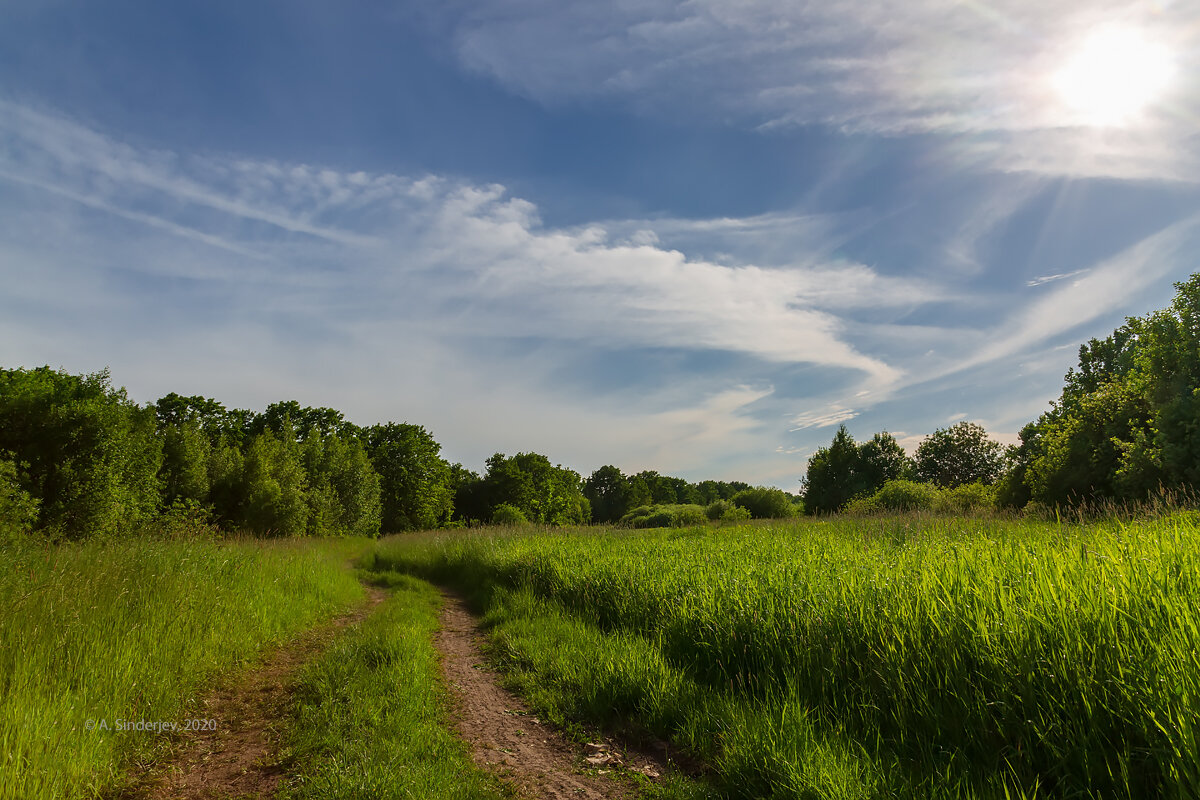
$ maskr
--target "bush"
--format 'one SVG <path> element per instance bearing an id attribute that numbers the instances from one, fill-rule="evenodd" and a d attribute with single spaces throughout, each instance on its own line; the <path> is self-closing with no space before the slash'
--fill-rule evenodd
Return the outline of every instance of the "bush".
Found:
<path id="1" fill-rule="evenodd" d="M 501 503 L 494 508 L 492 514 L 492 523 L 496 525 L 511 526 L 522 526 L 530 524 L 526 516 L 519 508 L 507 503 Z"/>
<path id="2" fill-rule="evenodd" d="M 634 509 L 621 518 L 620 523 L 634 528 L 679 527 L 686 527 L 705 524 L 708 519 L 705 507 L 693 504 L 666 504 L 651 506 L 641 506 Z"/>
<path id="3" fill-rule="evenodd" d="M 726 512 L 735 507 L 729 500 L 716 500 L 705 507 L 705 514 L 707 519 L 715 521 L 721 519 Z"/>
<path id="4" fill-rule="evenodd" d="M 931 484 L 904 480 L 889 481 L 872 496 L 855 500 L 846 509 L 853 513 L 932 511 L 937 506 L 943 493 Z"/>
<path id="5" fill-rule="evenodd" d="M 0 544 L 12 542 L 29 534 L 36 522 L 38 514 L 38 502 L 20 487 L 16 468 L 12 461 L 0 460 Z"/>
<path id="6" fill-rule="evenodd" d="M 732 503 L 747 510 L 753 518 L 758 519 L 770 518 L 775 519 L 788 518 L 796 515 L 798 510 L 790 495 L 779 489 L 767 487 L 759 487 L 741 491 L 732 497 Z"/>
<path id="7" fill-rule="evenodd" d="M 729 508 L 725 509 L 719 518 L 723 522 L 742 522 L 752 519 L 751 512 L 747 509 L 740 506 L 731 505 Z"/>
<path id="8" fill-rule="evenodd" d="M 995 486 L 987 486 L 978 482 L 958 486 L 942 492 L 937 504 L 937 510 L 955 513 L 970 513 L 995 509 L 997 490 Z"/>

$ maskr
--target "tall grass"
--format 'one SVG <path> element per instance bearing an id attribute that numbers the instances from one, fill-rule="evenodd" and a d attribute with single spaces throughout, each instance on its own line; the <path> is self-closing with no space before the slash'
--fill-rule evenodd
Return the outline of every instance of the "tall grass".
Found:
<path id="1" fill-rule="evenodd" d="M 166 740 L 162 734 L 117 730 L 118 721 L 171 721 L 203 713 L 196 706 L 196 690 L 212 673 L 230 666 L 361 599 L 363 590 L 344 563 L 366 543 L 350 540 L 323 543 L 219 544 L 202 541 L 159 541 L 131 539 L 56 546 L 17 545 L 0 552 L 0 798 L 30 800 L 93 797 L 120 785 L 122 766 L 153 753 Z"/>
<path id="2" fill-rule="evenodd" d="M 703 736 L 719 737 L 717 759 L 732 791 L 750 797 L 770 785 L 774 796 L 908 796 L 1195 797 L 1200 783 L 1200 532 L 1195 517 L 1184 514 L 1155 521 L 1072 526 L 1028 521 L 879 518 L 673 532 L 464 536 L 379 544 L 377 563 L 471 586 L 505 586 L 550 601 L 621 648 L 618 634 L 635 634 L 658 651 L 665 663 L 697 687 L 663 702 L 625 701 L 661 733 L 701 748 Z M 805 774 L 859 775 L 840 790 L 801 780 L 793 792 L 777 793 L 789 769 L 823 747 L 836 754 L 810 763 Z M 645 658 L 608 660 L 630 676 L 648 675 Z M 517 638 L 508 644 L 513 659 L 536 659 L 538 646 Z"/>

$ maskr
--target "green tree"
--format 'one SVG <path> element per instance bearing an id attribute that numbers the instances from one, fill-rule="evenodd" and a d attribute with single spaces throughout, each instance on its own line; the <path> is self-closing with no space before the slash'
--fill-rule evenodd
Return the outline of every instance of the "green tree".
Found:
<path id="1" fill-rule="evenodd" d="M 876 491 L 889 481 L 902 479 L 913 472 L 913 463 L 897 440 L 888 432 L 884 431 L 873 436 L 871 440 L 860 445 L 857 470 L 860 476 L 859 482 L 866 491 Z"/>
<path id="2" fill-rule="evenodd" d="M 546 456 L 535 453 L 520 453 L 509 458 L 498 452 L 487 460 L 487 471 L 483 479 L 484 493 L 493 509 L 504 502 L 518 509 L 530 522 L 552 525 L 583 524 L 591 519 L 590 505 L 583 493 L 583 483 L 578 473 L 551 463 Z"/>
<path id="3" fill-rule="evenodd" d="M 1067 373 L 1062 395 L 1044 415 L 1023 429 L 1019 446 L 1012 453 L 1012 467 L 999 492 L 1001 502 L 1018 506 L 1031 499 L 1050 504 L 1074 503 L 1101 499 L 1140 500 L 1162 487 L 1200 487 L 1200 365 L 1200 272 L 1176 285 L 1177 293 L 1170 307 L 1139 318 L 1130 318 L 1106 339 L 1092 339 L 1080 348 L 1078 366 Z"/>
<path id="4" fill-rule="evenodd" d="M 805 508 L 810 513 L 826 513 L 839 510 L 863 490 L 858 472 L 859 454 L 857 445 L 845 426 L 840 425 L 829 447 L 818 449 L 809 460 L 802 490 Z"/>
<path id="5" fill-rule="evenodd" d="M 157 435 L 153 410 L 141 408 L 128 399 L 124 390 L 112 388 L 107 371 L 81 377 L 43 367 L 34 369 L 0 370 L 0 450 L 11 453 L 17 466 L 17 480 L 21 489 L 39 504 L 39 524 L 69 538 L 108 533 L 147 522 L 157 511 L 160 503 L 159 470 L 163 448 Z"/>
<path id="6" fill-rule="evenodd" d="M 267 429 L 251 439 L 245 451 L 241 481 L 242 500 L 237 516 L 237 524 L 258 535 L 267 536 L 300 536 L 308 532 L 309 505 L 307 476 L 301 458 L 300 447 L 286 427 L 280 436 Z"/>
<path id="7" fill-rule="evenodd" d="M 38 517 L 38 502 L 19 486 L 17 467 L 12 460 L 0 458 L 0 546 L 21 539 L 31 531 Z"/>
<path id="8" fill-rule="evenodd" d="M 380 479 L 369 458 L 362 442 L 355 438 L 334 434 L 323 435 L 313 428 L 302 444 L 304 464 L 308 479 L 310 516 L 309 531 L 311 535 L 333 535 L 378 536 L 381 524 L 381 498 Z"/>
<path id="9" fill-rule="evenodd" d="M 382 529 L 387 532 L 435 528 L 449 521 L 453 512 L 454 491 L 450 464 L 440 457 L 441 446 L 428 431 L 418 425 L 389 423 L 370 427 L 365 432 L 368 453 L 380 480 Z"/>
<path id="10" fill-rule="evenodd" d="M 918 479 L 947 489 L 976 482 L 988 485 L 995 483 L 1004 470 L 1004 449 L 999 443 L 989 438 L 985 429 L 978 424 L 962 421 L 944 429 L 938 429 L 918 446 L 915 457 L 915 473 Z"/>
<path id="11" fill-rule="evenodd" d="M 584 484 L 583 492 L 590 504 L 593 519 L 598 522 L 615 523 L 632 508 L 633 492 L 630 481 L 616 466 L 606 465 L 595 470 Z"/>

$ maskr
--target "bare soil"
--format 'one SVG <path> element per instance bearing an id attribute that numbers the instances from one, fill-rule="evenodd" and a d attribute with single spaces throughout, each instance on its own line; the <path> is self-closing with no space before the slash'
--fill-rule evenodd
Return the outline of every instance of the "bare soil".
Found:
<path id="1" fill-rule="evenodd" d="M 442 674 L 452 696 L 456 732 L 469 744 L 476 764 L 491 770 L 511 785 L 524 797 L 551 800 L 563 798 L 593 800 L 636 797 L 632 771 L 654 779 L 666 773 L 667 768 L 657 757 L 606 739 L 578 746 L 539 718 L 517 697 L 500 686 L 499 676 L 486 665 L 480 649 L 482 638 L 477 622 L 460 598 L 445 592 L 440 629 L 434 641 L 442 656 Z"/>
<path id="2" fill-rule="evenodd" d="M 287 718 L 290 693 L 300 667 L 321 653 L 343 629 L 364 619 L 388 594 L 382 589 L 368 587 L 369 600 L 357 609 L 306 633 L 272 652 L 258 664 L 230 675 L 199 703 L 193 716 L 216 721 L 216 730 L 191 732 L 181 736 L 165 763 L 146 770 L 134 787 L 122 796 L 127 800 L 200 800 L 273 798 L 286 772 L 278 760 L 280 723 Z"/>

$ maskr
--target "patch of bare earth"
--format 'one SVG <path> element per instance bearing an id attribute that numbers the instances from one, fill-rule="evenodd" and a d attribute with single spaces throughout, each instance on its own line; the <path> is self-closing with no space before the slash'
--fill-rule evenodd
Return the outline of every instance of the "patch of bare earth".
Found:
<path id="1" fill-rule="evenodd" d="M 495 772 L 526 797 L 553 800 L 564 798 L 591 800 L 637 796 L 629 770 L 656 779 L 667 770 L 658 757 L 609 741 L 592 742 L 582 748 L 568 740 L 549 724 L 537 718 L 519 698 L 501 687 L 498 675 L 487 666 L 481 654 L 481 635 L 476 621 L 460 598 L 445 592 L 440 629 L 434 641 L 442 656 L 442 675 L 451 692 L 457 732 L 469 745 L 476 763 Z"/>
<path id="2" fill-rule="evenodd" d="M 364 619 L 386 596 L 386 591 L 371 587 L 368 601 L 353 611 L 305 633 L 271 653 L 255 667 L 233 673 L 198 704 L 191 716 L 216 721 L 216 729 L 183 733 L 166 763 L 147 768 L 134 788 L 125 793 L 125 800 L 201 800 L 261 798 L 273 797 L 286 773 L 278 761 L 280 724 L 287 716 L 289 699 L 299 668 L 320 654 L 343 629 Z"/>

